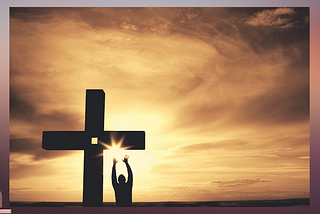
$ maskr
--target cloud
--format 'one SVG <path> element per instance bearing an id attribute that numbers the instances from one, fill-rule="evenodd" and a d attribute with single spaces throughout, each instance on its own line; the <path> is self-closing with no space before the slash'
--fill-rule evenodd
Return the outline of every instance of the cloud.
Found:
<path id="1" fill-rule="evenodd" d="M 210 183 L 215 183 L 219 184 L 219 187 L 233 187 L 244 186 L 251 185 L 256 183 L 265 182 L 270 182 L 272 181 L 268 181 L 259 179 L 254 180 L 248 179 L 243 179 L 245 180 L 241 180 L 225 181 L 213 181 Z"/>
<path id="2" fill-rule="evenodd" d="M 178 146 L 174 148 L 174 156 L 178 155 L 179 154 L 186 154 L 190 155 L 192 154 L 196 155 L 200 153 L 206 152 L 210 153 L 211 152 L 218 153 L 223 150 L 228 150 L 230 155 L 231 154 L 233 150 L 234 151 L 241 149 L 248 151 L 251 149 L 256 149 L 259 147 L 261 150 L 265 148 L 260 144 L 259 145 L 254 142 L 247 141 L 243 140 L 232 139 L 228 140 L 215 140 L 213 139 L 214 142 L 192 143 L 185 145 Z"/>
<path id="3" fill-rule="evenodd" d="M 129 24 L 125 22 L 124 21 L 121 25 L 121 29 L 122 28 L 125 30 L 130 30 L 137 31 L 137 27 L 135 25 Z"/>
<path id="4" fill-rule="evenodd" d="M 18 118 L 26 120 L 30 119 L 30 117 L 32 118 L 36 112 L 34 105 L 33 105 L 22 98 L 20 98 L 21 95 L 15 88 L 11 87 L 10 90 L 10 118 Z"/>
<path id="5" fill-rule="evenodd" d="M 19 191 L 30 190 L 33 188 L 10 188 L 10 191 Z"/>
<path id="6" fill-rule="evenodd" d="M 65 156 L 70 154 L 70 152 L 62 151 L 49 151 L 42 149 L 42 131 L 80 131 L 84 130 L 82 122 L 84 119 L 84 115 L 78 115 L 65 109 L 63 110 L 54 110 L 47 112 L 39 111 L 39 103 L 27 99 L 33 95 L 29 93 L 22 92 L 19 88 L 11 87 L 10 94 L 10 154 L 26 154 L 31 156 L 33 160 L 31 161 L 39 161 L 43 159 L 47 159 L 56 158 L 60 156 Z"/>
<path id="7" fill-rule="evenodd" d="M 24 154 L 29 155 L 32 157 L 32 161 L 39 161 L 45 159 L 52 159 L 57 157 L 70 155 L 70 154 L 74 152 L 66 151 L 51 151 L 45 150 L 42 148 L 41 141 L 40 142 L 37 140 L 25 138 L 12 138 L 11 136 L 10 141 L 10 153 L 23 155 Z M 37 138 L 41 138 L 41 136 Z"/>
<path id="8" fill-rule="evenodd" d="M 13 122 L 14 120 L 23 121 L 36 126 L 39 127 L 53 126 L 54 127 L 60 126 L 61 129 L 70 127 L 71 126 L 78 126 L 78 120 L 80 119 L 78 115 L 68 111 L 66 109 L 62 110 L 52 110 L 48 112 L 43 113 L 39 104 L 37 101 L 33 102 L 32 103 L 32 99 L 28 100 L 33 95 L 29 93 L 21 92 L 23 91 L 17 92 L 17 90 L 22 90 L 11 86 L 10 93 L 10 118 Z"/>
<path id="9" fill-rule="evenodd" d="M 22 163 L 14 165 L 12 164 L 15 164 L 11 162 L 10 164 L 13 165 L 13 166 L 10 166 L 10 180 L 22 180 L 29 177 L 49 176 L 53 175 L 53 173 L 54 171 L 52 166 L 50 167 L 43 165 L 45 164 L 39 165 L 34 165 L 22 164 Z"/>
<path id="10" fill-rule="evenodd" d="M 261 95 L 254 98 L 250 100 L 242 106 L 242 109 L 236 117 L 236 119 L 239 119 L 244 122 L 253 122 L 259 124 L 270 124 L 290 123 L 300 121 L 309 121 L 309 85 L 303 85 L 292 90 L 288 90 L 284 87 L 276 88 L 270 92 Z"/>
<path id="11" fill-rule="evenodd" d="M 245 23 L 249 25 L 256 26 L 269 26 L 281 28 L 288 28 L 292 27 L 295 23 L 291 23 L 290 17 L 295 13 L 294 9 L 290 8 L 278 8 L 274 10 L 267 10 L 267 9 L 260 12 L 255 13 L 251 18 L 246 19 Z"/>

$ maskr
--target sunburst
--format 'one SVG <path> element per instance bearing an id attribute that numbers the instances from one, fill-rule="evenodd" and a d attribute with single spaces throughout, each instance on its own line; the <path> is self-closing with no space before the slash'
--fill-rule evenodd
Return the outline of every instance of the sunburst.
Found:
<path id="1" fill-rule="evenodd" d="M 109 150 L 112 155 L 113 153 L 113 157 L 118 159 L 122 157 L 123 155 L 123 150 L 129 149 L 130 147 L 131 146 L 123 147 L 122 148 L 122 144 L 125 138 L 125 135 L 123 135 L 119 141 L 116 141 L 115 138 L 114 134 L 111 134 L 110 137 L 110 141 L 111 139 L 110 145 L 107 144 L 103 142 L 99 141 L 99 143 L 105 147 L 105 148 Z"/>

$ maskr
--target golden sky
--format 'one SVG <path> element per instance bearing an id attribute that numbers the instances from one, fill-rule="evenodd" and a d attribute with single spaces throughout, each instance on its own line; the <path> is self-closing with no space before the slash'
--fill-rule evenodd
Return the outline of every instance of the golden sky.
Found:
<path id="1" fill-rule="evenodd" d="M 131 150 L 122 151 L 117 158 L 127 153 L 134 174 L 133 201 L 200 201 L 296 198 L 309 197 L 309 8 L 11 8 L 10 15 L 10 201 L 82 201 L 83 151 L 49 151 L 41 148 L 42 131 L 84 131 L 85 89 L 103 89 L 106 94 L 105 130 L 144 130 L 146 134 L 146 150 L 137 151 Z M 111 183 L 112 151 L 104 150 L 104 201 L 115 201 Z M 125 164 L 118 162 L 118 172 L 126 174 Z"/>

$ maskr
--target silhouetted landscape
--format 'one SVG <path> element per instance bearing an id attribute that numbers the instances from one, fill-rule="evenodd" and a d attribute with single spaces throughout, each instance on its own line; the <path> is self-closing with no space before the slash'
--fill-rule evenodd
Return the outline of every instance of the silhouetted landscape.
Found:
<path id="1" fill-rule="evenodd" d="M 175 202 L 171 201 L 165 202 L 133 202 L 132 205 L 134 207 L 309 207 L 310 203 L 310 198 L 300 198 L 298 199 L 292 199 L 270 200 L 255 200 L 233 201 L 215 201 L 187 202 Z M 10 202 L 10 207 L 82 207 L 82 202 Z M 104 202 L 102 207 L 116 207 L 116 202 Z"/>

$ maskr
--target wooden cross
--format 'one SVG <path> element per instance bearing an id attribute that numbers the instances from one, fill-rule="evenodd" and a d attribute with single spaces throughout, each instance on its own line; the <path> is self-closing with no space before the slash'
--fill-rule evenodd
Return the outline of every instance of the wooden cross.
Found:
<path id="1" fill-rule="evenodd" d="M 103 205 L 103 150 L 107 149 L 102 143 L 112 146 L 111 143 L 111 136 L 117 140 L 124 138 L 120 147 L 129 147 L 128 149 L 140 150 L 145 148 L 145 131 L 104 131 L 105 92 L 100 89 L 98 90 L 86 90 L 86 99 L 85 122 L 85 131 L 43 131 L 42 144 L 42 148 L 48 150 L 84 150 L 84 167 L 83 190 L 83 206 L 97 207 Z"/>

